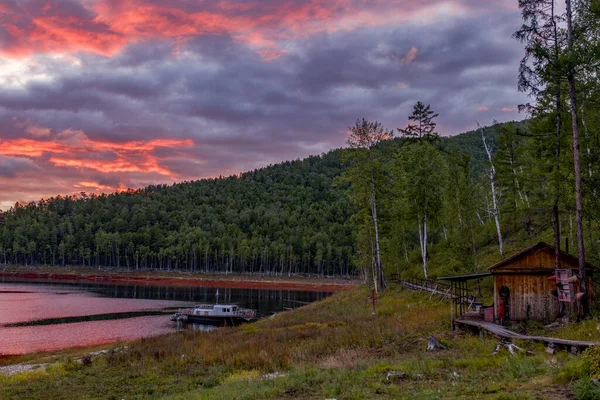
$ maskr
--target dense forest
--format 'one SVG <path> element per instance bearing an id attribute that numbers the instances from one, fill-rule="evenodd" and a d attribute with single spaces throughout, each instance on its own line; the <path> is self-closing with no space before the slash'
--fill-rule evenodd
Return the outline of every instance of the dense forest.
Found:
<path id="1" fill-rule="evenodd" d="M 532 103 L 520 106 L 528 117 L 527 121 L 497 124 L 452 137 L 441 137 L 435 129 L 439 117 L 430 106 L 417 101 L 405 127 L 391 130 L 377 122 L 362 118 L 349 128 L 348 147 L 305 159 L 287 162 L 230 177 L 152 186 L 139 190 L 103 195 L 60 196 L 28 204 L 18 204 L 0 215 L 0 264 L 78 265 L 137 269 L 144 268 L 234 273 L 344 275 L 361 275 L 382 290 L 390 273 L 430 276 L 481 270 L 509 252 L 544 239 L 565 251 L 566 247 L 583 261 L 599 262 L 600 192 L 600 85 L 598 78 L 600 59 L 600 5 L 594 0 L 567 1 L 566 11 L 555 12 L 553 0 L 519 2 L 524 24 L 513 36 L 524 44 L 524 58 L 516 74 L 519 89 L 530 94 Z"/>
<path id="2" fill-rule="evenodd" d="M 197 271 L 239 273 L 345 275 L 355 274 L 354 249 L 358 223 L 355 217 L 356 209 L 347 195 L 350 184 L 343 179 L 348 163 L 343 161 L 345 149 L 338 149 L 322 155 L 270 166 L 235 176 L 174 184 L 150 186 L 144 189 L 103 195 L 81 193 L 75 196 L 59 196 L 26 204 L 17 204 L 8 212 L 0 213 L 0 263 L 22 265 L 76 265 L 133 268 L 175 269 Z M 474 132 L 444 140 L 449 144 L 473 153 L 476 159 L 480 158 Z M 384 145 L 390 148 L 400 148 L 401 140 L 394 140 Z"/>

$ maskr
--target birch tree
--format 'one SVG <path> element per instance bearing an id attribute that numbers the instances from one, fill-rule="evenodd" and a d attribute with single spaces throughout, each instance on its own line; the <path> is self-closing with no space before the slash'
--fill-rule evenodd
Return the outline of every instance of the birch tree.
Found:
<path id="1" fill-rule="evenodd" d="M 498 204 L 497 193 L 495 184 L 496 176 L 496 171 L 492 160 L 492 156 L 489 148 L 486 141 L 484 130 L 480 125 L 480 130 L 482 135 L 482 139 L 487 158 L 489 165 L 489 177 L 491 189 L 492 197 L 492 203 L 493 207 L 492 212 L 494 219 L 496 227 L 499 247 L 500 255 L 503 256 L 503 242 L 500 223 L 500 218 Z"/>
<path id="2" fill-rule="evenodd" d="M 392 137 L 394 132 L 386 130 L 379 121 L 370 122 L 363 118 L 357 120 L 354 126 L 349 128 L 349 135 L 347 142 L 351 150 L 347 156 L 352 165 L 347 174 L 352 186 L 352 198 L 359 207 L 368 210 L 368 219 L 371 223 L 373 236 L 372 244 L 373 276 L 376 291 L 384 290 L 386 285 L 382 261 L 380 228 L 378 204 L 378 192 L 383 173 L 383 169 L 381 161 L 381 153 L 376 147 L 379 143 Z"/>
<path id="3" fill-rule="evenodd" d="M 497 140 L 498 149 L 494 157 L 497 170 L 497 177 L 503 189 L 502 196 L 507 200 L 504 204 L 506 208 L 512 212 L 513 218 L 513 228 L 516 229 L 516 222 L 519 209 L 526 209 L 530 207 L 529 197 L 525 185 L 525 170 L 522 160 L 523 149 L 528 145 L 525 141 L 525 133 L 517 126 L 512 123 L 501 125 L 495 122 L 495 127 L 499 132 Z"/>
<path id="4" fill-rule="evenodd" d="M 415 220 L 417 227 L 424 277 L 428 279 L 427 258 L 428 233 L 431 226 L 437 223 L 442 212 L 448 178 L 448 166 L 438 150 L 429 143 L 424 142 L 420 145 L 413 145 L 403 148 L 397 157 L 396 176 L 399 187 L 397 192 L 404 198 L 408 205 L 409 217 Z"/>

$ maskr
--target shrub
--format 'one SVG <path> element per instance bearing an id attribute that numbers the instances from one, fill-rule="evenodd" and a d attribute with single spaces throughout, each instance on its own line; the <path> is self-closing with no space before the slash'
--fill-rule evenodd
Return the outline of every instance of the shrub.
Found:
<path id="1" fill-rule="evenodd" d="M 589 376 L 592 378 L 600 378 L 600 346 L 591 346 L 584 352 L 584 356 L 589 364 Z"/>
<path id="2" fill-rule="evenodd" d="M 575 395 L 576 399 L 581 400 L 596 400 L 600 398 L 600 386 L 588 378 L 582 378 L 572 384 L 572 389 Z"/>
<path id="3" fill-rule="evenodd" d="M 557 374 L 556 381 L 559 383 L 566 383 L 580 379 L 589 376 L 589 361 L 587 357 L 583 356 L 584 357 L 576 357 L 569 360 L 563 367 L 561 371 Z"/>

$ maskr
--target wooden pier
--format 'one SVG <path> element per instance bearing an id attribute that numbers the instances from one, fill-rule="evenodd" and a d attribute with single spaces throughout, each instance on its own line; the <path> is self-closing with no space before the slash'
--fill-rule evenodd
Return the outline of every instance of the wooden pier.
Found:
<path id="1" fill-rule="evenodd" d="M 464 325 L 484 329 L 494 336 L 500 339 L 508 339 L 512 340 L 516 339 L 525 340 L 529 340 L 568 347 L 574 347 L 581 349 L 596 345 L 600 345 L 600 342 L 585 341 L 564 339 L 539 336 L 533 336 L 521 334 L 510 330 L 500 325 L 475 319 L 457 318 L 454 323 L 458 325 Z"/>

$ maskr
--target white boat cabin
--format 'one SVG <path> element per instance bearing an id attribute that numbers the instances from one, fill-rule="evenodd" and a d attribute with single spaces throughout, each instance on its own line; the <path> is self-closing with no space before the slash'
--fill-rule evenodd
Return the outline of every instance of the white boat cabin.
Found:
<path id="1" fill-rule="evenodd" d="M 203 304 L 196 306 L 193 310 L 193 315 L 216 316 L 230 316 L 235 315 L 238 311 L 238 305 L 213 304 Z"/>

